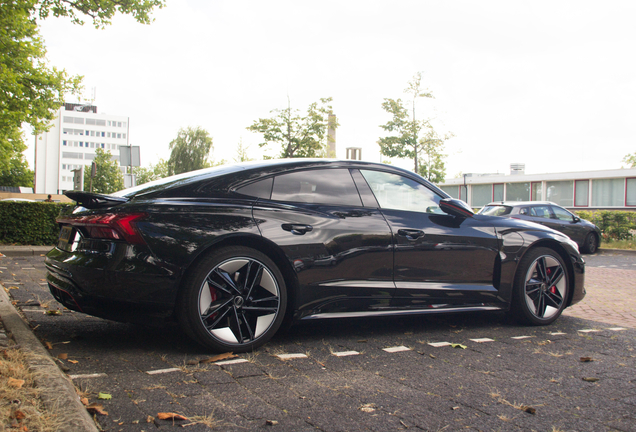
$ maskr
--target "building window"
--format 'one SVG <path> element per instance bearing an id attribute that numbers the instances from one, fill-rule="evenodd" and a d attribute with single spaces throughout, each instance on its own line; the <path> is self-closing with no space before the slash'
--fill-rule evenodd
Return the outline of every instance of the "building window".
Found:
<path id="1" fill-rule="evenodd" d="M 117 125 L 117 127 L 122 127 L 122 122 L 118 122 Z"/>
<path id="2" fill-rule="evenodd" d="M 504 184 L 494 184 L 493 187 L 493 201 L 504 201 Z"/>
<path id="3" fill-rule="evenodd" d="M 126 133 L 122 134 L 123 139 L 126 139 L 126 134 L 124 134 Z"/>
<path id="4" fill-rule="evenodd" d="M 86 120 L 86 124 L 94 125 L 96 124 L 96 120 L 95 119 L 91 119 L 87 118 Z"/>
<path id="5" fill-rule="evenodd" d="M 531 185 L 531 200 L 534 201 L 541 201 L 542 199 L 542 183 L 540 182 L 532 182 Z"/>
<path id="6" fill-rule="evenodd" d="M 612 179 L 592 180 L 592 206 L 607 207 L 623 206 L 625 198 L 625 179 L 620 178 L 618 179 Z"/>
<path id="7" fill-rule="evenodd" d="M 63 117 L 63 122 L 66 123 L 74 123 L 73 118 L 74 117 L 70 117 L 67 116 Z"/>
<path id="8" fill-rule="evenodd" d="M 473 185 L 471 189 L 471 203 L 472 207 L 482 207 L 492 201 L 492 194 L 493 184 L 484 184 L 482 185 Z"/>
<path id="9" fill-rule="evenodd" d="M 576 180 L 575 183 L 575 200 L 574 205 L 578 207 L 587 207 L 589 204 L 589 180 Z"/>
<path id="10" fill-rule="evenodd" d="M 573 207 L 574 181 L 556 181 L 554 182 L 546 182 L 547 200 L 555 203 L 562 206 L 567 207 Z"/>
<path id="11" fill-rule="evenodd" d="M 99 126 L 106 126 L 106 121 L 104 120 L 96 120 L 96 125 Z"/>
<path id="12" fill-rule="evenodd" d="M 636 206 L 636 178 L 630 178 L 626 179 L 626 205 L 629 206 Z"/>
<path id="13" fill-rule="evenodd" d="M 73 122 L 76 124 L 84 124 L 84 118 L 73 118 Z"/>
<path id="14" fill-rule="evenodd" d="M 506 183 L 506 201 L 528 201 L 530 196 L 530 183 Z"/>
<path id="15" fill-rule="evenodd" d="M 67 141 L 65 140 L 63 140 L 63 146 L 67 146 Z"/>
<path id="16" fill-rule="evenodd" d="M 118 139 L 121 139 L 121 133 L 118 133 L 117 136 Z"/>
<path id="17" fill-rule="evenodd" d="M 443 186 L 439 188 L 441 189 L 453 198 L 456 199 L 460 199 L 460 187 L 458 186 Z"/>

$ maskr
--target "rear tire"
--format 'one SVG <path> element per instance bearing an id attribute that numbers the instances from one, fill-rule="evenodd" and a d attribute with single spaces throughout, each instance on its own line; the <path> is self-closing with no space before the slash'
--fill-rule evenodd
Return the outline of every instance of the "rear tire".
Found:
<path id="1" fill-rule="evenodd" d="M 564 261 L 558 253 L 548 248 L 537 248 L 528 251 L 519 264 L 513 288 L 513 297 L 511 311 L 514 318 L 524 324 L 533 325 L 546 325 L 551 323 L 559 317 L 566 306 L 569 293 L 569 276 Z"/>
<path id="2" fill-rule="evenodd" d="M 264 344 L 276 333 L 285 315 L 287 303 L 287 294 L 286 287 L 282 274 L 272 260 L 262 253 L 250 248 L 237 246 L 224 248 L 214 252 L 203 258 L 193 270 L 186 276 L 177 306 L 177 312 L 180 324 L 186 333 L 198 342 L 215 351 L 224 352 L 249 352 Z"/>

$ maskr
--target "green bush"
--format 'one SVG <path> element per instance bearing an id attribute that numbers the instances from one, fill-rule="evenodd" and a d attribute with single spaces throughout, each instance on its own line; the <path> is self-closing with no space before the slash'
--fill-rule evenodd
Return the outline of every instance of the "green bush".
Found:
<path id="1" fill-rule="evenodd" d="M 54 245 L 57 241 L 59 234 L 59 228 L 55 220 L 61 210 L 72 206 L 68 204 L 49 203 L 37 202 L 0 202 L 0 243 L 5 244 L 32 245 Z"/>
<path id="2" fill-rule="evenodd" d="M 615 210 L 604 210 L 590 211 L 582 210 L 576 212 L 579 217 L 587 220 L 598 226 L 601 231 L 602 235 L 605 240 L 628 240 L 635 237 L 636 229 L 636 212 Z"/>

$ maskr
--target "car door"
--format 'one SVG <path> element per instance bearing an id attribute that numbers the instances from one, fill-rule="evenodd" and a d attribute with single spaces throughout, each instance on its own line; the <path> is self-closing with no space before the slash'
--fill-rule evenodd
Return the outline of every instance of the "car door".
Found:
<path id="1" fill-rule="evenodd" d="M 392 231 L 394 248 L 394 278 L 396 286 L 395 304 L 416 307 L 445 307 L 449 305 L 484 303 L 492 301 L 497 291 L 497 273 L 495 268 L 499 245 L 495 230 L 492 226 L 475 218 L 456 218 L 440 211 L 438 204 L 442 197 L 423 183 L 399 174 L 363 169 L 361 173 L 373 192 Z"/>
<path id="2" fill-rule="evenodd" d="M 299 287 L 296 299 L 297 319 L 308 315 L 335 314 L 345 314 L 354 310 L 380 309 L 388 307 L 395 290 L 393 279 L 393 258 L 391 230 L 377 206 L 364 207 L 349 170 L 345 168 L 304 170 L 274 176 L 271 198 L 259 200 L 253 209 L 253 215 L 263 236 L 278 245 L 283 251 L 296 273 Z"/>
<path id="3" fill-rule="evenodd" d="M 554 216 L 554 220 L 553 227 L 568 236 L 577 243 L 582 244 L 587 233 L 585 229 L 581 225 L 576 217 L 568 211 L 558 206 L 550 206 Z"/>

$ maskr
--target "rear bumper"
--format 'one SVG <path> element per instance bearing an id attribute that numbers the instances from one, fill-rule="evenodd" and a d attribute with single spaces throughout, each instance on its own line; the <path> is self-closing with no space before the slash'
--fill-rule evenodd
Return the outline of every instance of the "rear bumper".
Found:
<path id="1" fill-rule="evenodd" d="M 69 309 L 112 320 L 130 322 L 147 322 L 147 320 L 167 320 L 173 315 L 177 292 L 177 274 L 166 266 L 162 265 L 141 248 L 126 244 L 113 244 L 108 253 L 80 251 L 70 252 L 55 248 L 46 255 L 47 279 L 50 291 L 57 301 Z"/>

